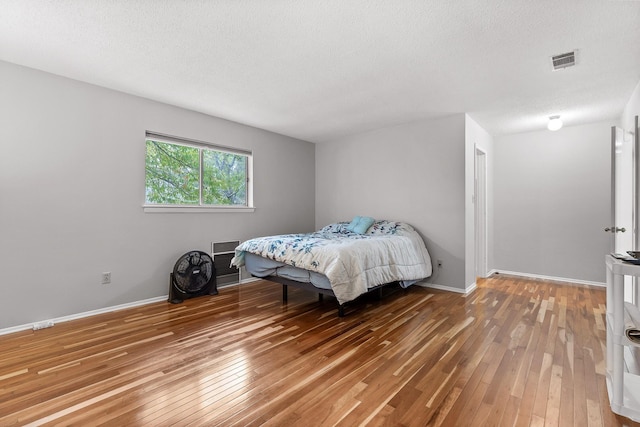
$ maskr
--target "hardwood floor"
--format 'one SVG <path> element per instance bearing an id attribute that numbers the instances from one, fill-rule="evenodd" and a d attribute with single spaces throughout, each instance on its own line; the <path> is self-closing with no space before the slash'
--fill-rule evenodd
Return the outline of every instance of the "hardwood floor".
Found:
<path id="1" fill-rule="evenodd" d="M 334 299 L 327 298 L 320 304 L 313 294 L 290 288 L 288 305 L 282 306 L 280 285 L 262 281 L 221 290 L 220 295 L 189 300 L 179 305 L 158 303 L 59 324 L 47 330 L 26 331 L 0 337 L 0 426 L 23 425 L 54 425 L 167 426 L 171 425 L 280 426 L 360 425 L 445 426 L 525 425 L 592 426 L 639 425 L 610 412 L 605 384 L 605 289 L 501 276 L 480 281 L 477 290 L 468 296 L 415 287 L 388 295 L 380 301 L 365 299 L 354 304 L 343 318 L 338 318 Z"/>

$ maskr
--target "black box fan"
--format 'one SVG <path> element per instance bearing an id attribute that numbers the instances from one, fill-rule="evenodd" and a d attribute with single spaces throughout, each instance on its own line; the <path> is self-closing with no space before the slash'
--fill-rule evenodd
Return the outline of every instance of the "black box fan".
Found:
<path id="1" fill-rule="evenodd" d="M 218 293 L 216 282 L 215 268 L 213 260 L 207 253 L 200 251 L 190 251 L 183 255 L 178 259 L 170 276 L 170 288 L 168 301 L 175 304 L 183 302 L 186 299 L 204 295 L 217 295 Z"/>

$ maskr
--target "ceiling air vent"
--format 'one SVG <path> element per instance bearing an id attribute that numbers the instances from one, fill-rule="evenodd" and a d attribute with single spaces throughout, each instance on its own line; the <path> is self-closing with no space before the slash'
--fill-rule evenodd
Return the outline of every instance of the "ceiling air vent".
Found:
<path id="1" fill-rule="evenodd" d="M 557 55 L 551 57 L 552 62 L 552 66 L 554 71 L 562 69 L 576 65 L 576 51 L 571 52 L 565 53 Z"/>

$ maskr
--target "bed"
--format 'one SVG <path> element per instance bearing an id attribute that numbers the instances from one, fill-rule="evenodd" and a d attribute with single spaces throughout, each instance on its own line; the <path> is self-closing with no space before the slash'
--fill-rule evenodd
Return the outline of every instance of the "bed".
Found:
<path id="1" fill-rule="evenodd" d="M 344 305 L 362 295 L 392 283 L 399 283 L 404 289 L 431 275 L 432 269 L 430 256 L 421 237 L 408 223 L 383 220 L 375 221 L 367 217 L 357 217 L 351 222 L 341 222 L 328 225 L 313 233 L 280 235 L 256 238 L 245 241 L 235 249 L 235 255 L 231 262 L 236 267 L 244 266 L 251 275 L 283 284 L 283 300 L 287 299 L 287 286 L 295 286 L 316 291 L 321 295 L 325 294 L 335 296 L 339 304 L 339 315 L 344 316 Z M 364 222 L 355 223 L 365 218 Z"/>

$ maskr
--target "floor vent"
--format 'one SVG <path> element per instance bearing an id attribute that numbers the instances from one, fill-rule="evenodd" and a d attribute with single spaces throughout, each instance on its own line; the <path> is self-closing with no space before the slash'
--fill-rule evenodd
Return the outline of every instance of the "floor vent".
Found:
<path id="1" fill-rule="evenodd" d="M 220 287 L 225 285 L 239 283 L 240 279 L 240 270 L 230 265 L 231 260 L 234 256 L 235 248 L 239 245 L 240 241 L 229 241 L 225 242 L 212 242 L 212 255 L 216 271 L 217 286 Z"/>
<path id="2" fill-rule="evenodd" d="M 554 71 L 577 65 L 576 64 L 576 51 L 569 52 L 557 55 L 551 57 L 552 65 Z"/>

